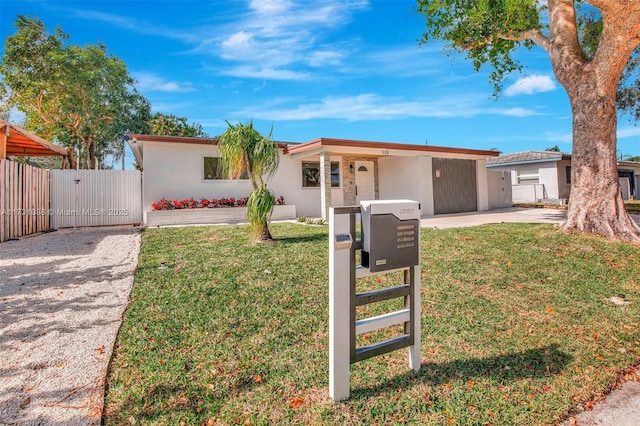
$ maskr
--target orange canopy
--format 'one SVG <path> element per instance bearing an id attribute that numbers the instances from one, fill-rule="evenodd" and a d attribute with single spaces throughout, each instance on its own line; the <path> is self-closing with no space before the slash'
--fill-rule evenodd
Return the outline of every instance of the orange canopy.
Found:
<path id="1" fill-rule="evenodd" d="M 67 151 L 62 147 L 53 144 L 15 125 L 4 120 L 0 119 L 0 159 L 6 159 L 7 155 L 16 156 L 59 156 L 68 157 Z"/>

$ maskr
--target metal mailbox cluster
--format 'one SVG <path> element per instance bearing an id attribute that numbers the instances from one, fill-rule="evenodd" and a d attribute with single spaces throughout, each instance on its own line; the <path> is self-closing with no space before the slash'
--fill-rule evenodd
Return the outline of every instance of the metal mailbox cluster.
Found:
<path id="1" fill-rule="evenodd" d="M 331 208 L 329 225 L 330 273 L 330 338 L 329 371 L 330 397 L 337 401 L 349 398 L 350 364 L 409 346 L 409 366 L 417 372 L 420 367 L 420 303 L 419 228 L 420 210 L 418 202 L 407 200 L 378 200 L 374 201 L 363 201 L 360 206 Z M 373 275 L 403 271 L 403 282 L 396 286 L 362 293 L 356 293 L 356 280 Z M 400 297 L 404 299 L 404 308 L 397 311 L 358 320 L 356 314 L 356 307 Z M 387 340 L 356 348 L 356 335 L 399 324 L 403 324 L 403 331 L 400 335 Z M 362 239 L 356 241 L 356 220 L 358 213 L 361 217 Z M 356 251 L 361 251 L 361 265 L 356 265 Z"/>

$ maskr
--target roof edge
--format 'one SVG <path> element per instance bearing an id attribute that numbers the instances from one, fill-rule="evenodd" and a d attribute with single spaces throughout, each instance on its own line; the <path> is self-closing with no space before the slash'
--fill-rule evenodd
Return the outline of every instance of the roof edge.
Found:
<path id="1" fill-rule="evenodd" d="M 289 148 L 290 153 L 302 152 L 308 150 L 322 146 L 341 146 L 359 148 L 375 148 L 430 152 L 451 153 L 477 155 L 496 157 L 500 155 L 498 151 L 448 147 L 429 145 L 420 145 L 401 143 L 356 140 L 329 138 L 319 138 L 314 140 Z"/>

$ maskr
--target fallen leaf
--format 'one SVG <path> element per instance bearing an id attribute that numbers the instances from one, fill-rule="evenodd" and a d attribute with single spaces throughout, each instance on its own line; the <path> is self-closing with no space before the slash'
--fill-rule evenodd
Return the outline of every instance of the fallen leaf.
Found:
<path id="1" fill-rule="evenodd" d="M 253 381 L 256 383 L 262 383 L 263 380 L 261 376 L 260 375 L 256 375 L 253 377 Z"/>
<path id="2" fill-rule="evenodd" d="M 555 309 L 552 307 L 546 307 L 545 310 L 550 313 L 555 313 Z"/>
<path id="3" fill-rule="evenodd" d="M 213 390 L 214 389 L 214 385 L 209 383 L 205 385 L 205 389 L 206 388 L 210 390 Z"/>
<path id="4" fill-rule="evenodd" d="M 208 420 L 207 425 L 208 426 L 213 426 L 216 422 L 217 418 L 216 417 L 212 417 Z"/>
<path id="5" fill-rule="evenodd" d="M 105 350 L 105 346 L 103 345 L 95 349 L 99 354 L 104 354 Z"/>
<path id="6" fill-rule="evenodd" d="M 467 380 L 466 384 L 471 387 L 473 387 L 475 384 L 476 383 L 472 380 L 468 381 Z"/>
<path id="7" fill-rule="evenodd" d="M 30 403 L 31 402 L 30 397 L 28 397 L 20 404 L 20 408 L 23 409 L 27 407 Z"/>
<path id="8" fill-rule="evenodd" d="M 292 409 L 296 409 L 300 407 L 304 402 L 304 400 L 303 399 L 298 397 L 299 398 L 296 398 L 292 401 L 291 401 L 289 405 Z"/>

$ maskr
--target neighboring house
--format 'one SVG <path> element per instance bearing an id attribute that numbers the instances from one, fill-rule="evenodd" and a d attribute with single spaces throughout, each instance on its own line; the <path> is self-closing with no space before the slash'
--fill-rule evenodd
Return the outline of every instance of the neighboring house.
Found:
<path id="1" fill-rule="evenodd" d="M 571 188 L 571 154 L 551 151 L 529 151 L 502 155 L 487 160 L 487 166 L 488 170 L 511 171 L 513 203 L 528 202 L 543 202 L 566 203 L 569 197 Z M 639 199 L 640 177 L 640 163 L 623 161 L 618 161 L 618 168 L 619 181 L 624 199 Z"/>
<path id="2" fill-rule="evenodd" d="M 499 152 L 479 150 L 337 139 L 320 138 L 307 143 L 280 143 L 281 154 L 279 169 L 267 184 L 276 197 L 283 196 L 286 203 L 296 205 L 296 215 L 327 218 L 329 206 L 354 205 L 366 199 L 411 199 L 420 202 L 423 216 L 438 214 L 488 210 L 492 208 L 510 206 L 508 173 L 488 173 L 486 166 L 487 159 L 497 156 Z M 131 134 L 126 137 L 138 163 L 143 170 L 143 209 L 145 213 L 152 209 L 151 204 L 162 199 L 247 197 L 252 189 L 249 180 L 229 180 L 219 175 L 217 165 L 219 158 L 216 138 L 192 138 Z M 490 192 L 490 183 L 495 183 L 497 194 Z"/>

